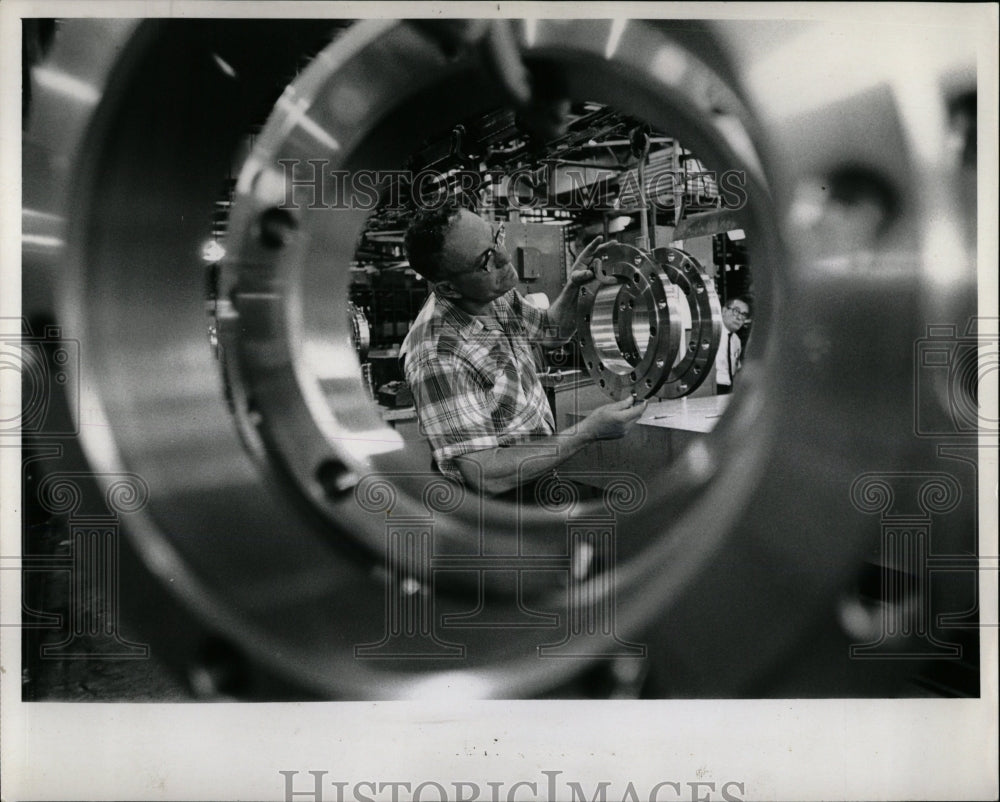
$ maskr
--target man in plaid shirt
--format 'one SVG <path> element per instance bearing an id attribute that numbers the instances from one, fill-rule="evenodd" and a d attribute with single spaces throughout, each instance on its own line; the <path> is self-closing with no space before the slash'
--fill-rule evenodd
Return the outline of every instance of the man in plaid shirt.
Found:
<path id="1" fill-rule="evenodd" d="M 581 254 L 573 266 L 569 281 L 546 312 L 531 305 L 516 291 L 517 273 L 503 245 L 503 231 L 462 207 L 420 212 L 407 231 L 406 248 L 410 266 L 429 281 L 432 291 L 406 337 L 402 350 L 406 377 L 413 394 L 422 431 L 430 440 L 435 461 L 441 472 L 491 494 L 502 493 L 542 476 L 595 440 L 622 437 L 643 412 L 646 403 L 634 405 L 631 398 L 602 406 L 571 428 L 557 434 L 549 405 L 537 374 L 530 346 L 532 342 L 553 346 L 568 339 L 574 331 L 578 288 L 594 277 L 588 266 L 602 251 L 598 237 Z M 555 447 L 529 450 L 513 447 L 530 444 Z"/>

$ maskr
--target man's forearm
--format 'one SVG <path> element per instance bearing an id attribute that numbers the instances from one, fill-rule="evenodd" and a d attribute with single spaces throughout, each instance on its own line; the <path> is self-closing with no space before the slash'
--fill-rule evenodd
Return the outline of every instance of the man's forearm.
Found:
<path id="1" fill-rule="evenodd" d="M 570 282 L 562 290 L 556 300 L 550 306 L 548 313 L 549 324 L 555 335 L 557 341 L 562 342 L 570 338 L 576 329 L 576 316 L 580 285 Z"/>
<path id="2" fill-rule="evenodd" d="M 459 470 L 468 485 L 492 495 L 508 491 L 519 485 L 533 480 L 553 469 L 578 452 L 594 439 L 579 424 L 558 434 L 527 443 L 521 446 L 501 447 L 470 453 L 456 459 Z"/>

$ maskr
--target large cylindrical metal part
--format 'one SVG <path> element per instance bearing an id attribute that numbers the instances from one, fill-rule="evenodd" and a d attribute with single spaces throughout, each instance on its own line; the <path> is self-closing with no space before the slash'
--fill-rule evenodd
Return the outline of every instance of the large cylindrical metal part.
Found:
<path id="1" fill-rule="evenodd" d="M 934 531 L 937 552 L 974 553 L 976 458 L 939 456 L 939 444 L 969 441 L 961 427 L 947 428 L 956 395 L 971 416 L 970 386 L 913 365 L 914 349 L 934 324 L 953 325 L 961 342 L 976 311 L 975 204 L 961 189 L 972 173 L 952 148 L 951 104 L 975 91 L 975 54 L 949 40 L 929 45 L 935 57 L 900 67 L 873 48 L 838 45 L 816 60 L 800 56 L 823 30 L 807 25 L 770 26 L 746 21 L 678 26 L 645 21 L 531 20 L 511 23 L 524 65 L 544 72 L 571 98 L 607 104 L 673 134 L 713 169 L 741 174 L 747 202 L 742 211 L 757 287 L 753 356 L 744 367 L 742 391 L 711 435 L 698 438 L 658 474 L 612 476 L 599 500 L 576 499 L 566 485 L 519 509 L 444 482 L 380 416 L 365 391 L 346 307 L 349 267 L 367 212 L 358 186 L 338 198 L 337 175 L 400 167 L 413 147 L 469 116 L 509 102 L 494 73 L 472 54 L 447 55 L 422 24 L 374 19 L 336 30 L 303 20 L 142 21 L 62 21 L 51 53 L 34 77 L 24 156 L 24 311 L 31 321 L 57 321 L 63 337 L 79 342 L 77 439 L 48 470 L 72 471 L 97 489 L 121 473 L 142 477 L 149 501 L 121 516 L 129 558 L 120 601 L 169 647 L 167 658 L 190 675 L 209 642 L 223 641 L 255 677 L 272 677 L 292 694 L 348 699 L 454 696 L 509 698 L 554 694 L 607 657 L 644 657 L 664 682 L 649 692 L 665 696 L 760 696 L 812 689 L 833 696 L 893 692 L 920 662 L 881 663 L 876 682 L 847 650 L 867 637 L 850 600 L 883 530 L 850 488 L 869 473 L 953 473 L 968 492 Z M 668 247 L 648 252 L 613 249 L 583 306 L 582 351 L 614 396 L 682 395 L 704 378 L 719 337 L 718 299 L 689 256 Z M 215 199 L 248 130 L 272 108 L 268 120 L 241 162 L 218 287 L 224 372 L 206 340 L 203 264 L 199 256 Z M 614 620 L 589 629 L 570 615 L 580 602 L 614 605 Z M 923 420 L 941 420 L 950 440 L 914 434 L 915 386 Z M 682 358 L 677 304 L 698 312 Z M 859 79 L 841 91 L 823 91 L 841 70 Z M 141 602 L 146 587 L 162 594 L 153 611 Z M 267 682 L 241 685 L 247 695 L 267 696 Z M 821 87 L 789 92 L 785 79 Z M 67 101 L 67 85 L 92 91 Z"/>

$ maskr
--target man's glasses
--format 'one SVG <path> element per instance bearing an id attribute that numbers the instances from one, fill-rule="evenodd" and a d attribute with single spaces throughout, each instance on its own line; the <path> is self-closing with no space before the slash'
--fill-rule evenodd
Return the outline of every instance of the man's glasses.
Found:
<path id="1" fill-rule="evenodd" d="M 493 239 L 493 246 L 485 251 L 481 255 L 477 260 L 471 272 L 481 271 L 489 274 L 495 267 L 495 261 L 494 257 L 497 250 L 503 246 L 505 239 L 505 228 L 503 222 L 499 226 Z"/>
<path id="2" fill-rule="evenodd" d="M 736 317 L 740 319 L 745 321 L 749 321 L 750 317 L 750 311 L 744 312 L 738 308 L 732 307 L 727 307 L 728 311 L 729 311 Z"/>

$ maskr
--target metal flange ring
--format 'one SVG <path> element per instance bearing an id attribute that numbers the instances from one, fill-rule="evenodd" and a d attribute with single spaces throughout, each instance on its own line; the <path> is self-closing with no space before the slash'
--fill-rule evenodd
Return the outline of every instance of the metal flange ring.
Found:
<path id="1" fill-rule="evenodd" d="M 371 343 L 371 333 L 368 321 L 362 309 L 353 303 L 348 301 L 348 314 L 350 325 L 350 341 L 352 346 L 357 353 L 359 360 L 363 362 L 367 358 Z"/>
<path id="2" fill-rule="evenodd" d="M 722 328 L 721 305 L 714 284 L 696 259 L 681 249 L 664 247 L 653 250 L 652 255 L 668 278 L 684 294 L 690 309 L 691 327 L 686 350 L 681 358 L 673 367 L 658 395 L 667 398 L 677 398 L 694 392 L 709 375 L 720 343 Z"/>
<path id="3" fill-rule="evenodd" d="M 668 279 L 658 264 L 644 252 L 632 246 L 613 244 L 605 251 L 595 269 L 595 279 L 581 289 L 577 310 L 577 338 L 588 371 L 602 390 L 616 400 L 629 396 L 644 398 L 653 395 L 667 379 L 679 349 L 682 334 L 679 291 Z"/>

